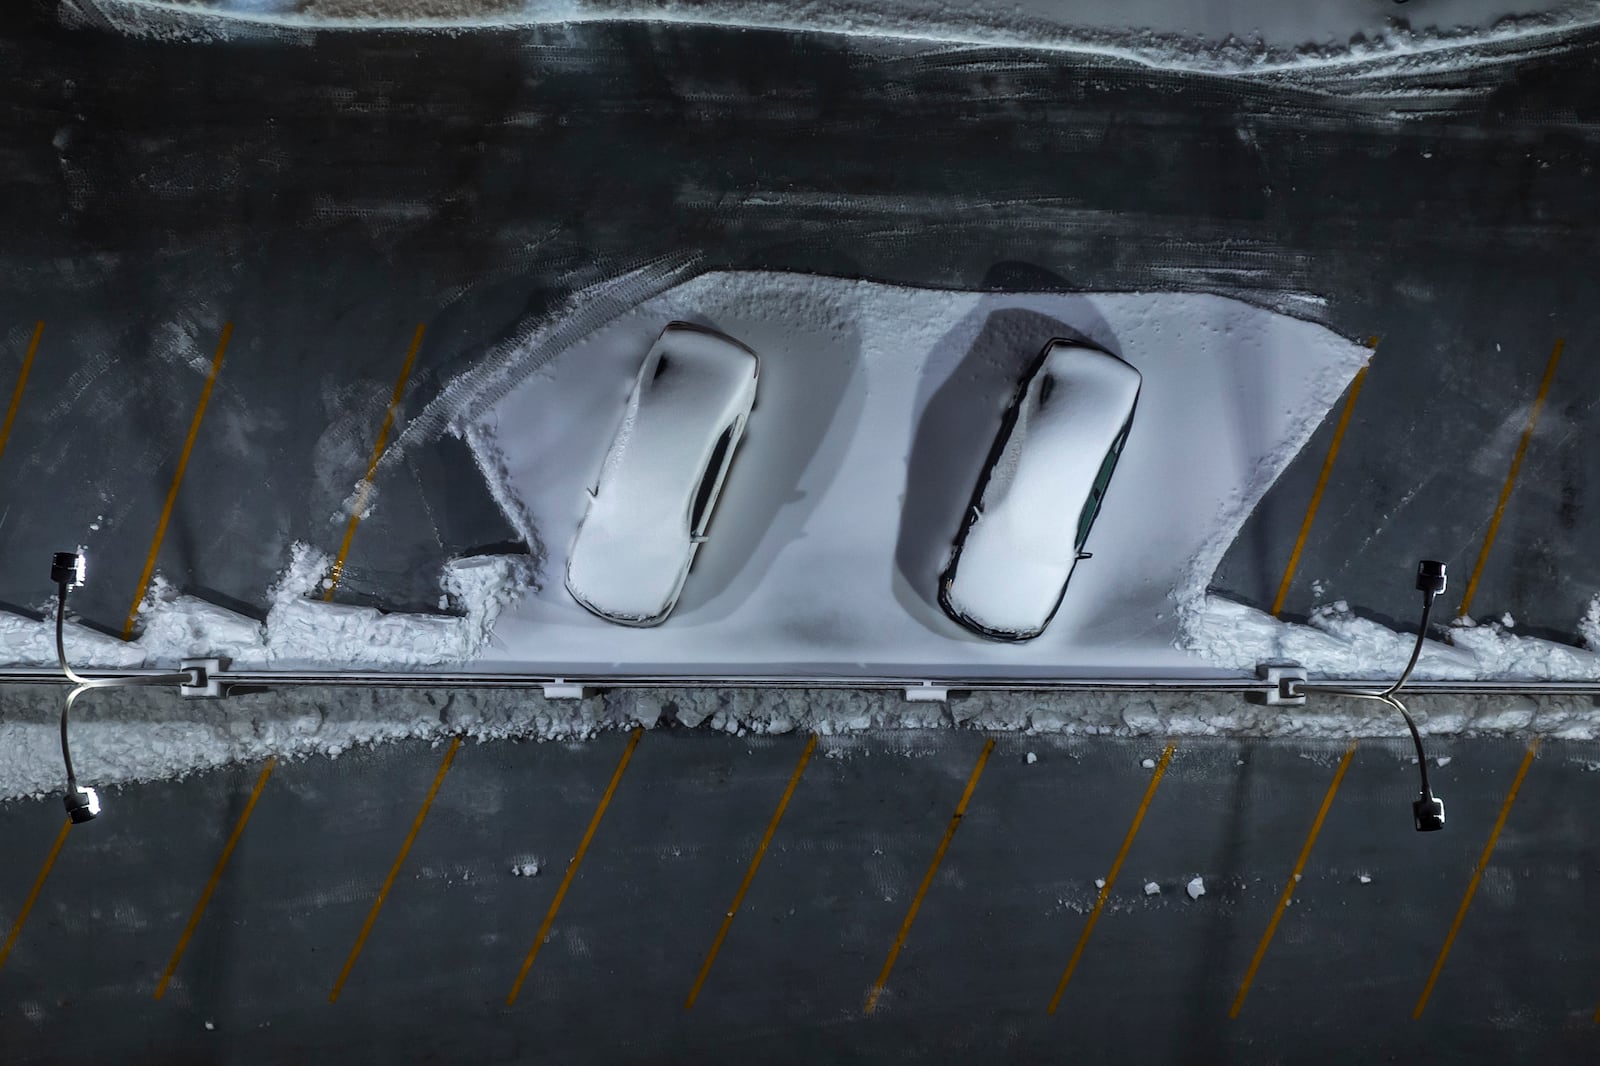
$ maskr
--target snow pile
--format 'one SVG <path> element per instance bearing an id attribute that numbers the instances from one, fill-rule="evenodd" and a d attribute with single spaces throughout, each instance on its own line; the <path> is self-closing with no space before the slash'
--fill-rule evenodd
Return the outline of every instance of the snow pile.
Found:
<path id="1" fill-rule="evenodd" d="M 1597 593 L 1590 602 L 1584 616 L 1578 624 L 1578 629 L 1586 647 L 1600 653 L 1600 593 Z"/>
<path id="2" fill-rule="evenodd" d="M 11 664 L 57 666 L 54 627 L 54 600 L 40 609 L 48 612 L 43 620 L 0 610 L 0 662 Z M 146 663 L 146 651 L 139 642 L 127 643 L 69 622 L 64 631 L 65 652 L 70 663 L 77 667 L 140 668 Z"/>
<path id="3" fill-rule="evenodd" d="M 1261 662 L 1286 661 L 1302 664 L 1322 675 L 1350 679 L 1396 677 L 1407 662 L 1416 639 L 1354 615 L 1344 600 L 1315 609 L 1307 626 L 1284 622 L 1259 609 L 1209 594 L 1184 609 L 1184 645 L 1214 664 L 1248 672 Z M 1466 653 L 1432 640 L 1425 643 L 1414 677 L 1467 679 L 1474 675 L 1473 660 Z"/>
<path id="4" fill-rule="evenodd" d="M 1537 638 L 1513 634 L 1504 622 L 1475 623 L 1469 618 L 1462 618 L 1453 623 L 1449 631 L 1453 645 L 1473 656 L 1479 677 L 1509 677 L 1544 680 L 1600 680 L 1600 651 L 1589 651 Z"/>
<path id="5" fill-rule="evenodd" d="M 906 702 L 898 692 L 827 689 L 621 689 L 579 700 L 545 700 L 537 690 L 391 689 L 297 687 L 214 700 L 186 700 L 165 689 L 98 690 L 80 702 L 72 724 L 75 763 L 84 781 L 100 787 L 163 778 L 268 757 L 335 756 L 358 746 L 405 739 L 440 742 L 455 734 L 482 741 L 509 739 L 580 740 L 631 727 L 696 728 L 733 735 L 817 733 L 829 738 L 828 757 L 849 757 L 853 734 L 892 729 L 1096 736 L 1178 738 L 1201 736 L 1330 738 L 1407 736 L 1399 717 L 1374 704 L 1328 698 L 1297 708 L 1264 707 L 1231 694 L 1139 695 L 1116 693 L 987 692 L 953 696 L 949 705 Z M 1593 697 L 1417 697 L 1409 704 L 1428 735 L 1541 736 L 1571 740 L 1600 738 L 1600 712 Z M 65 687 L 57 685 L 0 685 L 0 800 L 59 789 L 61 769 L 57 723 Z"/>
<path id="6" fill-rule="evenodd" d="M 955 6 L 938 0 L 596 0 L 115 0 L 61 0 L 61 18 L 70 25 L 100 26 L 135 35 L 200 42 L 266 36 L 305 41 L 321 28 L 378 28 L 454 32 L 477 28 L 611 21 L 638 21 L 830 33 L 859 37 L 1062 51 L 1171 69 L 1217 74 L 1267 75 L 1282 79 L 1332 69 L 1369 77 L 1379 73 L 1433 74 L 1559 50 L 1570 35 L 1600 21 L 1600 5 L 1591 0 L 1458 0 L 1448 5 L 1402 12 L 1364 0 L 1287 4 L 1277 0 L 1238 0 L 1225 4 L 1172 5 L 1168 0 L 1125 0 L 1121 3 L 1062 3 L 1058 0 L 979 0 Z"/>
<path id="7" fill-rule="evenodd" d="M 180 592 L 158 575 L 137 615 L 144 631 L 137 640 L 122 643 L 69 621 L 64 631 L 69 662 L 78 669 L 175 668 L 183 658 L 219 657 L 230 660 L 236 670 L 322 666 L 346 668 L 405 668 L 464 663 L 479 657 L 489 644 L 498 618 L 532 583 L 531 561 L 521 556 L 466 557 L 447 561 L 440 576 L 445 601 L 461 613 L 448 615 L 412 615 L 320 601 L 331 558 L 299 542 L 292 549 L 290 563 L 270 594 L 271 605 L 264 623 Z M 0 611 L 0 662 L 11 665 L 55 666 L 54 601 L 49 603 L 41 620 Z"/>
<path id="8" fill-rule="evenodd" d="M 456 559 L 446 564 L 440 582 L 445 594 L 463 609 L 462 615 L 410 615 L 324 602 L 310 598 L 320 592 L 332 560 L 304 544 L 295 544 L 288 569 L 273 590 L 265 631 L 265 657 L 273 666 L 414 667 L 467 662 L 479 656 L 490 640 L 496 622 L 507 605 L 515 601 L 532 581 L 530 561 L 523 556 L 487 556 Z"/>
<path id="9" fill-rule="evenodd" d="M 1143 891 L 1146 896 L 1154 896 L 1160 894 L 1161 888 L 1158 882 L 1150 881 L 1143 886 Z"/>
<path id="10" fill-rule="evenodd" d="M 1191 900 L 1197 900 L 1206 894 L 1206 889 L 1202 876 L 1196 876 L 1186 884 L 1186 890 L 1187 894 Z"/>
<path id="11" fill-rule="evenodd" d="M 1404 667 L 1415 644 L 1415 635 L 1399 633 L 1354 614 L 1344 600 L 1314 609 L 1306 626 L 1284 622 L 1260 610 L 1214 595 L 1208 595 L 1182 607 L 1184 632 L 1181 644 L 1215 665 L 1249 671 L 1262 662 L 1287 661 L 1302 664 L 1320 676 L 1344 679 L 1394 679 Z M 1465 617 L 1448 627 L 1451 644 L 1426 640 L 1414 676 L 1426 679 L 1479 679 L 1600 680 L 1600 651 L 1582 649 L 1513 633 L 1501 622 L 1478 624 Z M 1582 630 L 1591 649 L 1600 647 L 1587 629 Z"/>
<path id="12" fill-rule="evenodd" d="M 264 627 L 259 621 L 180 592 L 163 576 L 157 574 L 138 615 L 144 629 L 141 638 L 123 647 L 135 647 L 142 650 L 144 666 L 176 667 L 179 660 L 192 657 L 221 657 L 239 660 L 261 659 L 265 640 Z M 103 665 L 87 659 L 72 659 L 74 666 Z M 9 652 L 9 647 L 0 642 L 0 653 Z"/>

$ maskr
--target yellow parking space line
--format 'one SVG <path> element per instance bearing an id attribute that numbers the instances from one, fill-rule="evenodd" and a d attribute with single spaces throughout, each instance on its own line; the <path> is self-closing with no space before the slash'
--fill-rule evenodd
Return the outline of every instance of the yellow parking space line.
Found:
<path id="1" fill-rule="evenodd" d="M 435 777 L 404 841 L 398 855 L 373 904 L 348 957 L 330 993 L 329 1002 L 336 1002 L 371 931 L 385 900 L 424 821 L 459 748 L 461 736 L 453 737 Z"/>
<path id="2" fill-rule="evenodd" d="M 275 757 L 269 757 L 230 836 L 224 846 L 213 871 L 182 933 L 172 956 L 153 995 L 156 1000 L 161 1000 L 176 969 L 223 874 L 276 762 Z"/>
<path id="3" fill-rule="evenodd" d="M 1229 1012 L 1229 1018 L 1237 1018 L 1265 954 L 1305 867 L 1324 822 L 1360 741 L 1352 741 L 1340 761 L 1297 860 L 1242 981 Z"/>
<path id="4" fill-rule="evenodd" d="M 692 1009 L 710 972 L 715 959 L 758 869 L 817 743 L 817 734 L 811 734 L 796 767 L 749 865 L 743 880 L 737 891 L 685 1002 L 685 1009 Z"/>
<path id="5" fill-rule="evenodd" d="M 1470 905 L 1483 873 L 1492 855 L 1501 831 L 1529 768 L 1538 751 L 1540 741 L 1536 738 L 1529 746 L 1510 788 L 1479 861 L 1471 877 L 1467 890 L 1412 1015 L 1413 1019 L 1420 1019 L 1422 1015 Z"/>
<path id="6" fill-rule="evenodd" d="M 1468 615 L 1483 570 L 1493 545 L 1510 496 L 1514 486 L 1564 348 L 1564 339 L 1557 338 L 1546 367 L 1525 427 L 1515 451 L 1509 471 L 1490 521 L 1485 538 L 1466 586 L 1458 616 Z"/>
<path id="7" fill-rule="evenodd" d="M 986 742 L 934 857 L 913 899 L 900 929 L 890 949 L 882 969 L 865 1002 L 864 1013 L 869 1015 L 873 1013 L 919 910 L 922 900 L 930 887 L 945 854 L 962 819 L 995 744 L 991 737 Z"/>
<path id="8" fill-rule="evenodd" d="M 14 922 L 4 945 L 0 947 L 0 970 L 3 968 L 40 893 L 66 840 L 72 824 L 69 818 L 64 823 L 48 854 L 40 871 Z"/>
<path id="9" fill-rule="evenodd" d="M 378 466 L 413 367 L 425 330 L 425 324 L 418 324 L 397 380 L 369 460 L 368 468 L 357 492 L 357 500 L 348 521 L 339 551 L 326 581 L 323 596 L 323 601 L 331 601 L 343 571 L 354 536 L 377 473 Z"/>
<path id="10" fill-rule="evenodd" d="M 36 325 L 32 338 L 26 350 L 20 372 L 3 423 L 0 423 L 0 457 L 2 457 L 13 425 L 44 328 L 44 323 L 41 319 Z"/>
<path id="11" fill-rule="evenodd" d="M 1368 364 L 1361 367 L 1352 382 L 1331 442 L 1279 587 L 1275 596 L 1270 613 L 1275 616 L 1279 615 L 1285 601 L 1332 470 L 1355 405 L 1370 366 L 1370 358 Z M 1375 351 L 1378 344 L 1378 336 L 1368 338 L 1367 347 Z"/>
<path id="12" fill-rule="evenodd" d="M 217 349 L 195 410 L 161 514 L 153 540 L 122 631 L 123 640 L 131 639 L 138 612 L 152 576 L 159 552 L 196 438 L 231 337 L 233 323 L 226 323 L 223 328 Z"/>
<path id="13" fill-rule="evenodd" d="M 521 988 L 551 929 L 564 899 L 642 735 L 643 728 L 636 726 L 610 781 L 593 815 L 574 857 L 569 863 L 564 877 L 507 997 L 506 1002 L 507 1007 L 515 1004 Z"/>
<path id="14" fill-rule="evenodd" d="M 1147 810 L 1168 767 L 1175 748 L 1175 742 L 1169 742 L 1158 762 L 1133 820 L 1102 887 L 1098 897 L 1047 1009 L 1047 1014 L 1055 1013 L 1079 962 L 1106 902 L 1115 885 L 1119 872 L 1145 817 Z"/>

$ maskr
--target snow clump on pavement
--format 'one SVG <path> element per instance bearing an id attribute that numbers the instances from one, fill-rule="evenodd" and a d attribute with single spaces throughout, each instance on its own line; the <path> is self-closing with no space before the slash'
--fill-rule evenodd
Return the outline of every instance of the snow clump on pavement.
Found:
<path id="1" fill-rule="evenodd" d="M 69 662 L 79 669 L 175 668 L 183 658 L 223 657 L 236 669 L 323 666 L 337 668 L 411 668 L 468 662 L 478 657 L 489 644 L 498 617 L 532 585 L 532 561 L 526 556 L 482 556 L 458 558 L 445 563 L 439 580 L 446 604 L 453 603 L 458 613 L 434 615 L 398 613 L 323 601 L 320 597 L 333 562 L 329 556 L 301 542 L 294 545 L 286 568 L 268 594 L 269 606 L 265 623 L 181 592 L 158 574 L 137 614 L 144 630 L 138 639 L 124 643 L 68 620 L 64 633 Z M 40 618 L 0 611 L 0 663 L 55 666 L 54 599 L 40 606 Z"/>

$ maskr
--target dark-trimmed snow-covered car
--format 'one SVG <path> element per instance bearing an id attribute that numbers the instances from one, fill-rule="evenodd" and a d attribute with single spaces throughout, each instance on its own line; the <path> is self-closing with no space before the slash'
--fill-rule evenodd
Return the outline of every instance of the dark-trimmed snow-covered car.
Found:
<path id="1" fill-rule="evenodd" d="M 1077 562 L 1089 554 L 1083 551 L 1131 428 L 1142 379 L 1134 367 L 1102 350 L 1063 340 L 1048 344 L 1005 415 L 940 582 L 939 603 L 954 620 L 980 635 L 996 640 L 1025 641 L 1041 634 L 1058 609 Z"/>
<path id="2" fill-rule="evenodd" d="M 675 606 L 700 544 L 705 540 L 712 513 L 755 400 L 759 366 L 756 354 L 734 339 L 699 326 L 674 321 L 665 328 L 646 355 L 573 542 L 566 569 L 566 588 L 579 604 L 607 621 L 636 627 L 662 623 Z"/>

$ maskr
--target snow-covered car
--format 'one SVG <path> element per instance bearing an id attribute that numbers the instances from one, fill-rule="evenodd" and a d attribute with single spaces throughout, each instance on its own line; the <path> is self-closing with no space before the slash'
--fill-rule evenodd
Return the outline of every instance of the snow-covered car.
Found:
<path id="1" fill-rule="evenodd" d="M 604 620 L 637 627 L 662 623 L 675 606 L 700 544 L 705 541 L 711 516 L 755 400 L 759 369 L 756 353 L 734 339 L 701 327 L 674 321 L 665 328 L 646 355 L 590 497 L 567 560 L 566 588 L 578 603 Z"/>
<path id="2" fill-rule="evenodd" d="M 991 639 L 1023 642 L 1041 634 L 1059 607 L 1077 561 L 1089 557 L 1084 548 L 1130 431 L 1142 380 L 1137 370 L 1117 357 L 1081 344 L 1057 339 L 1048 344 L 1006 414 L 940 580 L 939 603 L 962 626 Z"/>

